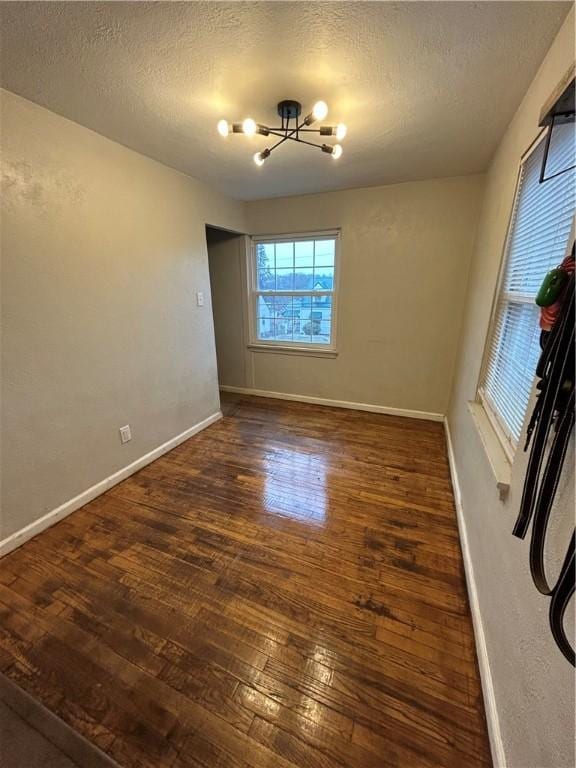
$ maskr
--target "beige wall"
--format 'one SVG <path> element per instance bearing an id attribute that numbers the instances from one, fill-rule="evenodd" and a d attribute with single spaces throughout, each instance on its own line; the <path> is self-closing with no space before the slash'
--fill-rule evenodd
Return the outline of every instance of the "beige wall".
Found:
<path id="1" fill-rule="evenodd" d="M 518 509 L 527 455 L 520 453 L 512 469 L 512 485 L 508 501 L 499 500 L 493 475 L 466 404 L 475 398 L 483 351 L 521 156 L 537 135 L 539 109 L 574 60 L 574 16 L 571 12 L 506 133 L 490 168 L 466 303 L 466 313 L 449 415 L 449 420 L 462 496 L 462 503 L 475 575 L 506 760 L 508 768 L 558 768 L 574 765 L 574 744 L 573 712 L 574 700 L 573 670 L 557 649 L 550 633 L 547 615 L 549 600 L 538 593 L 532 582 L 528 565 L 528 544 L 512 537 L 511 532 Z M 547 546 L 550 572 L 556 571 L 565 552 L 574 520 L 574 455 L 572 446 L 555 510 L 552 534 Z"/>
<path id="2" fill-rule="evenodd" d="M 3 148 L 2 273 L 3 390 L 2 409 L 3 466 L 2 537 L 9 535 L 212 414 L 219 405 L 204 223 L 244 230 L 243 205 L 223 198 L 205 186 L 10 93 L 1 92 Z M 118 428 L 130 422 L 134 440 L 123 446 L 119 443 Z M 205 307 L 196 307 L 195 291 L 205 291 Z"/>
<path id="3" fill-rule="evenodd" d="M 238 387 L 245 387 L 247 358 L 244 331 L 244 298 L 242 288 L 245 278 L 244 266 L 246 250 L 246 238 L 241 236 L 208 241 L 208 250 L 215 337 L 219 382 Z"/>
<path id="4" fill-rule="evenodd" d="M 251 234 L 301 232 L 341 227 L 340 292 L 338 302 L 338 355 L 335 359 L 250 352 L 243 385 L 258 389 L 443 414 L 447 406 L 463 304 L 469 261 L 475 234 L 483 181 L 482 177 L 472 176 L 269 200 L 248 203 L 248 230 Z M 221 380 L 225 384 L 237 383 L 239 371 L 233 378 Z"/>

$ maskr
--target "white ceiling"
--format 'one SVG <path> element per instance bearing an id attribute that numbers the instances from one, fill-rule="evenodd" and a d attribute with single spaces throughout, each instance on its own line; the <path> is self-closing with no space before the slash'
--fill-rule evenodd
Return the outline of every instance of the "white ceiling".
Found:
<path id="1" fill-rule="evenodd" d="M 0 9 L 2 26 L 1 80 L 6 88 L 140 152 L 209 183 L 233 197 L 252 199 L 479 172 L 485 169 L 498 142 L 569 9 L 570 3 L 544 2 L 3 2 Z M 345 121 L 349 128 L 342 159 L 335 161 L 318 150 L 291 143 L 284 144 L 261 169 L 256 167 L 251 156 L 270 141 L 264 137 L 218 136 L 214 126 L 222 116 L 234 121 L 249 115 L 263 123 L 276 123 L 275 104 L 282 98 L 297 98 L 307 109 L 320 97 L 330 105 L 329 122 Z"/>

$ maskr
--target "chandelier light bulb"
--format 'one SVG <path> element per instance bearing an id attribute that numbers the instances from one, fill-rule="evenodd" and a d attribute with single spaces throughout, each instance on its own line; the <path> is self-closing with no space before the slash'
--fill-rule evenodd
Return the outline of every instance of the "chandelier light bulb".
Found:
<path id="1" fill-rule="evenodd" d="M 343 150 L 342 146 L 339 144 L 337 144 L 333 146 L 332 151 L 332 157 L 333 159 L 337 159 L 341 157 Z"/>
<path id="2" fill-rule="evenodd" d="M 245 135 L 251 136 L 255 135 L 257 131 L 257 125 L 255 121 L 251 118 L 246 118 L 242 124 L 243 131 Z"/>
<path id="3" fill-rule="evenodd" d="M 267 158 L 270 154 L 271 150 L 267 148 L 260 152 L 255 153 L 253 157 L 254 161 L 257 166 L 262 166 Z"/>
<path id="4" fill-rule="evenodd" d="M 315 120 L 321 120 L 325 119 L 328 113 L 328 108 L 327 104 L 323 101 L 319 101 L 314 104 L 312 114 Z"/>
<path id="5" fill-rule="evenodd" d="M 346 136 L 347 132 L 347 127 L 344 123 L 339 123 L 336 128 L 335 134 L 337 139 L 340 141 Z"/>
<path id="6" fill-rule="evenodd" d="M 229 135 L 230 130 L 228 122 L 223 119 L 218 122 L 217 127 L 218 133 L 223 137 L 225 137 Z"/>

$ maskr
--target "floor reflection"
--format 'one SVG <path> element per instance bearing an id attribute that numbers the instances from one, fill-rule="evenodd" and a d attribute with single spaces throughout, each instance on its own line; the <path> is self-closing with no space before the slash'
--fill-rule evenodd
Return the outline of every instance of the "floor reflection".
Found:
<path id="1" fill-rule="evenodd" d="M 327 485 L 328 463 L 324 455 L 302 451 L 296 448 L 283 448 L 270 453 L 263 461 L 263 467 L 265 478 L 263 505 L 267 512 L 319 526 L 324 525 L 326 521 L 327 503 Z"/>

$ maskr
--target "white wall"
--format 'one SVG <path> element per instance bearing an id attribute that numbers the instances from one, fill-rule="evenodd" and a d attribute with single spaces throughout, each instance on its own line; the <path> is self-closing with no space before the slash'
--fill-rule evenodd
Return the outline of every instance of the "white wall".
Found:
<path id="1" fill-rule="evenodd" d="M 255 352 L 249 353 L 244 386 L 270 391 L 311 396 L 442 414 L 446 412 L 463 306 L 464 293 L 481 198 L 483 177 L 471 176 L 251 202 L 247 204 L 248 230 L 251 234 L 302 232 L 341 227 L 340 292 L 338 300 L 338 356 L 334 359 Z"/>
<path id="2" fill-rule="evenodd" d="M 2 90 L 3 186 L 2 231 L 2 353 L 3 371 L 2 426 L 3 452 L 2 537 L 8 536 L 218 410 L 219 403 L 204 223 L 244 230 L 244 205 L 224 198 L 199 183 L 15 95 Z M 119 443 L 118 428 L 130 422 L 134 440 L 123 446 Z M 194 293 L 203 289 L 208 300 L 203 308 L 197 308 Z"/>
<path id="3" fill-rule="evenodd" d="M 549 600 L 538 593 L 532 582 L 528 565 L 528 540 L 522 542 L 512 536 L 511 532 L 518 509 L 527 457 L 520 452 L 513 466 L 511 492 L 506 502 L 500 501 L 485 453 L 466 404 L 475 398 L 481 363 L 521 156 L 537 135 L 540 108 L 574 60 L 574 16 L 571 12 L 503 138 L 489 171 L 478 237 L 470 275 L 465 318 L 449 415 L 449 420 L 462 496 L 462 503 L 494 686 L 504 753 L 508 768 L 557 768 L 574 765 L 574 691 L 573 670 L 557 649 L 550 633 L 547 615 Z M 574 450 L 567 458 L 566 468 L 554 514 L 555 521 L 548 549 L 550 573 L 556 572 L 565 551 L 574 523 Z"/>

